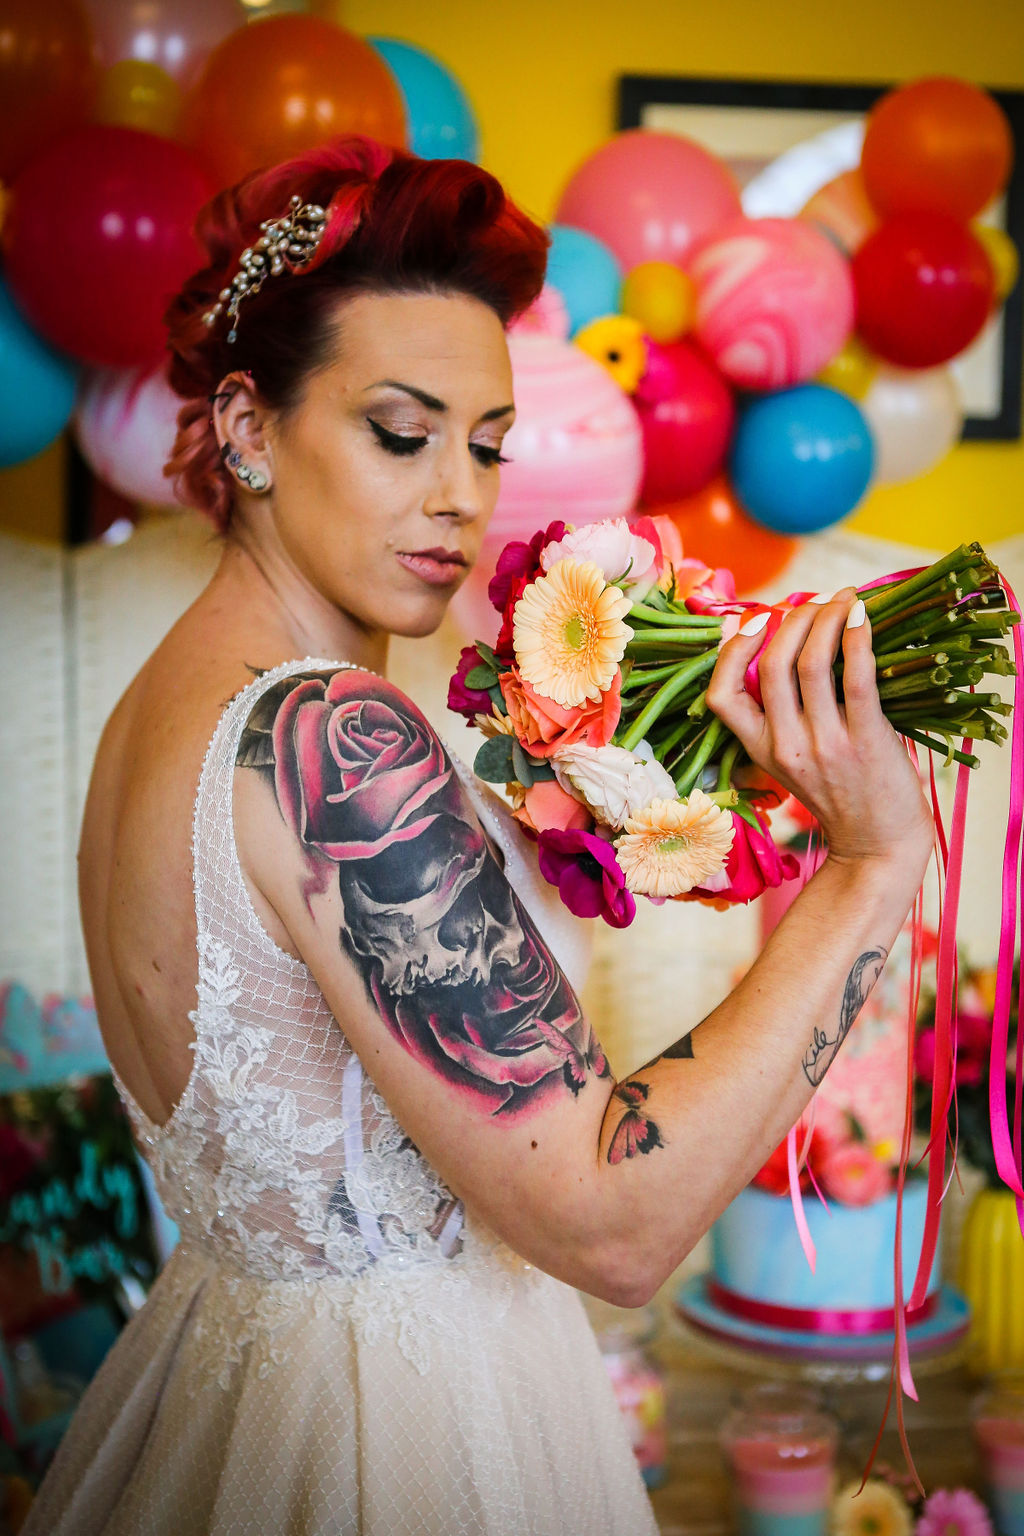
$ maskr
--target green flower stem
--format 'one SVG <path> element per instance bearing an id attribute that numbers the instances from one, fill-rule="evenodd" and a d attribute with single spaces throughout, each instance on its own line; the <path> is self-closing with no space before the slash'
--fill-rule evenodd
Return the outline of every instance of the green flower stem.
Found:
<path id="1" fill-rule="evenodd" d="M 928 652 L 915 656 L 911 652 L 904 651 L 895 654 L 909 659 L 898 661 L 883 661 L 882 657 L 876 658 L 878 676 L 883 679 L 891 679 L 911 675 L 918 672 L 927 671 L 934 667 L 944 666 L 949 661 L 949 654 L 945 652 Z"/>
<path id="2" fill-rule="evenodd" d="M 716 715 L 712 717 L 705 732 L 703 740 L 687 764 L 686 771 L 675 779 L 677 792 L 682 798 L 690 792 L 710 758 L 726 732 L 726 728 Z"/>
<path id="3" fill-rule="evenodd" d="M 936 688 L 949 682 L 952 675 L 949 668 L 940 666 L 932 669 L 926 673 L 920 673 L 884 681 L 878 684 L 878 693 L 881 700 L 908 697 L 923 699 L 935 693 Z"/>
<path id="4" fill-rule="evenodd" d="M 719 774 L 716 789 L 721 792 L 730 786 L 733 768 L 742 749 L 742 745 L 738 739 L 734 739 L 726 748 L 722 756 L 719 767 Z"/>
<path id="5" fill-rule="evenodd" d="M 637 644 L 643 642 L 662 644 L 706 645 L 715 642 L 721 638 L 721 623 L 712 625 L 694 626 L 681 626 L 647 629 L 635 629 L 631 639 L 627 644 L 627 654 Z"/>
<path id="6" fill-rule="evenodd" d="M 660 625 L 705 628 L 711 621 L 705 616 L 692 614 L 681 605 L 662 610 L 640 602 L 633 606 L 626 617 L 628 623 L 632 624 L 635 619 L 643 623 L 652 623 Z M 720 619 L 712 621 L 720 625 Z"/>
<path id="7" fill-rule="evenodd" d="M 936 752 L 944 752 L 942 745 L 920 731 L 906 727 L 902 727 L 902 734 L 916 743 Z M 975 769 L 980 763 L 980 759 L 972 754 L 965 754 L 962 750 L 950 748 L 948 752 L 944 754 L 956 761 Z"/>
<path id="8" fill-rule="evenodd" d="M 622 693 L 662 681 L 667 677 L 674 674 L 679 664 L 678 660 L 658 667 L 635 666 L 622 683 Z"/>
<path id="9" fill-rule="evenodd" d="M 619 744 L 628 750 L 632 750 L 644 737 L 649 728 L 688 685 L 696 678 L 712 670 L 717 660 L 717 649 L 711 651 L 688 662 L 681 664 L 675 676 L 666 681 L 620 740 Z"/>
<path id="10" fill-rule="evenodd" d="M 702 727 L 688 716 L 684 716 L 679 725 L 665 736 L 655 749 L 659 761 L 663 761 L 667 768 L 669 755 L 687 738 L 681 756 L 685 754 L 701 734 Z"/>
<path id="11" fill-rule="evenodd" d="M 947 573 L 971 566 L 976 548 L 962 543 L 958 548 L 912 577 L 907 578 L 894 587 L 876 593 L 875 589 L 861 591 L 859 595 L 863 597 L 873 628 L 875 623 L 875 614 L 885 611 L 893 606 L 904 607 L 909 599 Z"/>

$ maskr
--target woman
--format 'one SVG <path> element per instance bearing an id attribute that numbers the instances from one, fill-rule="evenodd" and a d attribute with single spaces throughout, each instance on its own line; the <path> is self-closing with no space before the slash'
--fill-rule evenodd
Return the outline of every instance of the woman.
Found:
<path id="1" fill-rule="evenodd" d="M 738 988 L 679 1046 L 618 1085 L 578 1005 L 579 936 L 502 807 L 445 748 L 414 704 L 385 679 L 388 635 L 429 635 L 476 558 L 498 491 L 502 441 L 515 415 L 505 328 L 541 290 L 547 239 L 475 165 L 417 159 L 354 136 L 244 181 L 209 204 L 196 226 L 211 258 L 168 309 L 173 385 L 186 398 L 170 474 L 225 532 L 219 569 L 118 702 L 99 747 L 81 835 L 81 905 L 96 999 L 117 1081 L 181 1241 L 94 1380 L 44 1483 L 26 1530 L 35 1533 L 363 1532 L 637 1536 L 655 1528 L 575 1286 L 628 1307 L 646 1302 L 798 1117 L 853 1021 L 913 900 L 931 848 L 931 823 L 918 780 L 878 704 L 868 627 L 851 589 L 790 613 L 761 659 L 763 710 L 742 688 L 758 639 L 743 631 L 722 648 L 708 700 L 758 761 L 821 817 L 831 852 Z M 843 646 L 846 706 L 837 706 L 830 665 Z"/>

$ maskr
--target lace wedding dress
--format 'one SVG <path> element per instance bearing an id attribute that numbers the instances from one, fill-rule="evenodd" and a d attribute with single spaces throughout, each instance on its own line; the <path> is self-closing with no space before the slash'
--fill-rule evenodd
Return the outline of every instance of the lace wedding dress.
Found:
<path id="1" fill-rule="evenodd" d="M 162 1128 L 150 1121 L 113 1074 L 180 1241 L 92 1380 L 37 1494 L 21 1536 L 398 1536 L 650 1536 L 656 1527 L 592 1331 L 576 1291 L 528 1264 L 488 1231 L 456 1200 L 402 1132 L 351 1049 L 306 967 L 275 945 L 255 915 L 238 864 L 232 821 L 233 771 L 241 730 L 258 696 L 284 676 L 340 664 L 310 657 L 271 669 L 235 696 L 222 714 L 204 760 L 194 807 L 193 844 L 199 954 L 194 1063 L 182 1100 Z M 571 980 L 579 986 L 585 955 L 580 929 L 539 874 L 506 808 L 450 753 L 484 826 L 503 851 L 507 875 Z"/>

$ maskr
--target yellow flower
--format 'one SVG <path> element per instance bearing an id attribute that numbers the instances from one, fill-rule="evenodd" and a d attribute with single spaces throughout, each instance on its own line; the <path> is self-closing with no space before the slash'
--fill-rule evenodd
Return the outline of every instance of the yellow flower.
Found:
<path id="1" fill-rule="evenodd" d="M 627 889 L 635 893 L 661 897 L 677 896 L 705 883 L 723 867 L 734 837 L 732 814 L 718 806 L 701 789 L 694 789 L 685 800 L 654 799 L 645 809 L 624 821 L 624 834 L 614 841 Z"/>
<path id="2" fill-rule="evenodd" d="M 477 713 L 474 717 L 474 722 L 487 739 L 500 735 L 514 735 L 514 728 L 508 716 L 501 713 L 493 708 L 491 714 Z"/>
<path id="3" fill-rule="evenodd" d="M 527 586 L 515 607 L 513 626 L 514 648 L 521 676 L 541 694 L 565 708 L 576 708 L 589 700 L 597 702 L 612 683 L 632 632 L 623 620 L 632 603 L 619 588 L 609 585 L 597 563 L 567 557 L 555 563 L 548 572 Z"/>
<path id="4" fill-rule="evenodd" d="M 869 1479 L 858 1496 L 859 1481 L 846 1484 L 836 1495 L 832 1507 L 835 1536 L 911 1536 L 913 1527 L 908 1507 L 897 1491 L 878 1479 Z"/>

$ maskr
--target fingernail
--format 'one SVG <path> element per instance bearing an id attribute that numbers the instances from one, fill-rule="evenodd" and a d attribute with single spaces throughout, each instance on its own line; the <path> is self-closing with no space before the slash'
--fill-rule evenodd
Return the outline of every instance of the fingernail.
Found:
<path id="1" fill-rule="evenodd" d="M 770 617 L 770 612 L 766 610 L 754 616 L 740 627 L 739 633 L 746 636 L 752 636 L 758 634 L 766 625 Z"/>
<path id="2" fill-rule="evenodd" d="M 857 599 L 851 609 L 846 622 L 846 628 L 854 628 L 859 627 L 864 624 L 866 615 L 865 605 L 863 600 Z"/>
<path id="3" fill-rule="evenodd" d="M 813 604 L 824 605 L 831 601 L 834 594 L 830 593 L 818 593 L 809 598 L 808 601 Z"/>

